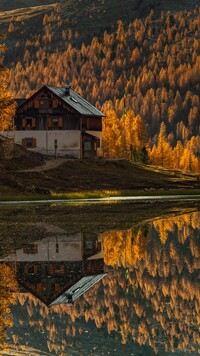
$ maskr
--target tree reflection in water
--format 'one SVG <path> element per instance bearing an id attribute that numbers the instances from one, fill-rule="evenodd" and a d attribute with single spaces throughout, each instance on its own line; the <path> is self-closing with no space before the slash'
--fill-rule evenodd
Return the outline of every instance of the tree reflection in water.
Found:
<path id="1" fill-rule="evenodd" d="M 61 304 L 48 308 L 40 301 L 29 294 L 20 294 L 18 300 L 18 306 L 27 311 L 20 323 L 38 335 L 46 331 L 42 350 L 61 355 L 65 352 L 78 347 L 82 350 L 87 346 L 85 330 L 92 336 L 88 339 L 87 350 L 91 350 L 94 332 L 99 329 L 98 338 L 102 329 L 101 341 L 105 349 L 109 341 L 108 334 L 113 343 L 118 343 L 118 352 L 123 344 L 126 348 L 128 344 L 133 351 L 136 344 L 140 347 L 151 347 L 152 353 L 156 352 L 163 354 L 178 351 L 195 354 L 198 352 L 199 338 L 199 324 L 200 296 L 199 273 L 200 243 L 199 239 L 200 231 L 200 213 L 197 212 L 180 216 L 174 216 L 163 219 L 157 219 L 150 223 L 141 225 L 128 230 L 114 231 L 108 231 L 102 234 L 105 269 L 107 276 L 85 293 L 71 306 L 67 304 Z M 34 342 L 32 338 L 26 343 L 33 346 Z M 19 332 L 16 328 L 15 335 Z"/>
<path id="2" fill-rule="evenodd" d="M 12 269 L 4 263 L 0 265 L 0 351 L 2 351 L 8 348 L 8 345 L 6 341 L 6 335 L 7 329 L 11 327 L 13 324 L 13 318 L 10 307 L 15 303 L 17 288 L 17 282 L 13 273 Z"/>

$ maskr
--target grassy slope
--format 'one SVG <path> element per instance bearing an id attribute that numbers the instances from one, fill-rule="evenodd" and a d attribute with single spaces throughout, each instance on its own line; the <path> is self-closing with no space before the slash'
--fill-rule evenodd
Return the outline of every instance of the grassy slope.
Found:
<path id="1" fill-rule="evenodd" d="M 37 172 L 20 172 L 19 169 L 27 168 L 27 164 L 30 168 L 41 163 L 40 157 L 28 156 L 24 156 L 21 158 L 19 157 L 12 160 L 1 160 L 4 171 L 3 170 L 0 179 L 0 191 L 1 199 L 13 197 L 13 194 L 19 197 L 23 195 L 37 196 L 46 194 L 48 196 L 51 191 L 59 193 L 84 191 L 105 190 L 119 190 L 126 194 L 140 194 L 144 193 L 154 194 L 159 190 L 163 191 L 176 190 L 180 192 L 200 189 L 200 183 L 197 176 L 184 174 L 178 171 L 170 171 L 148 166 L 137 165 L 124 160 L 110 160 L 100 159 L 91 161 L 89 160 L 69 160 L 56 168 L 47 171 Z"/>
<path id="2" fill-rule="evenodd" d="M 48 190 L 60 192 L 70 192 L 82 190 L 106 189 L 114 190 L 118 189 L 135 194 L 147 193 L 154 194 L 159 189 L 165 189 L 169 193 L 170 189 L 199 191 L 194 189 L 199 187 L 199 182 L 195 176 L 164 170 L 158 168 L 144 167 L 122 160 L 118 161 L 101 159 L 93 161 L 70 160 L 55 169 L 42 172 L 21 172 L 17 170 L 37 166 L 42 163 L 41 155 L 35 155 L 16 145 L 14 152 L 14 158 L 10 160 L 0 157 L 0 199 L 24 199 L 45 198 L 44 192 L 48 195 Z M 40 238 L 45 236 L 44 228 L 37 224 L 42 224 L 60 226 L 68 232 L 75 232 L 79 231 L 92 232 L 105 231 L 111 229 L 129 228 L 137 223 L 168 214 L 178 214 L 190 210 L 198 209 L 199 202 L 174 202 L 163 201 L 159 202 L 135 202 L 123 204 L 85 205 L 67 205 L 51 204 L 15 206 L 0 205 L 0 226 L 1 234 L 0 239 L 1 245 L 0 254 L 18 244 Z"/>

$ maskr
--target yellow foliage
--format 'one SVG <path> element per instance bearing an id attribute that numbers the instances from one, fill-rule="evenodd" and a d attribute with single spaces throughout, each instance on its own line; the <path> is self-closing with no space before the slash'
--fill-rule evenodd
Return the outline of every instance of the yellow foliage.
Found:
<path id="1" fill-rule="evenodd" d="M 13 99 L 13 96 L 11 92 L 7 90 L 7 88 L 9 81 L 9 70 L 4 67 L 3 66 L 3 60 L 1 56 L 1 52 L 5 52 L 5 47 L 2 43 L 0 46 L 0 98 L 0 131 L 5 130 L 11 125 L 13 117 L 14 117 L 16 105 Z M 0 41 L 1 39 L 2 41 L 3 37 L 0 33 Z"/>
<path id="2" fill-rule="evenodd" d="M 8 347 L 7 343 L 5 342 L 6 334 L 6 330 L 11 327 L 13 323 L 12 320 L 12 316 L 11 312 L 10 307 L 15 301 L 17 289 L 17 283 L 15 277 L 11 268 L 5 264 L 1 263 L 3 264 L 0 264 L 0 351 L 7 349 Z"/>
<path id="3" fill-rule="evenodd" d="M 105 232 L 103 235 L 103 241 L 104 259 L 106 264 L 110 266 L 122 266 L 126 268 L 133 265 L 134 262 L 141 259 L 144 253 L 145 248 L 146 238 L 143 233 L 142 230 L 138 229 L 134 232 L 131 228 L 130 230 L 113 231 Z"/>

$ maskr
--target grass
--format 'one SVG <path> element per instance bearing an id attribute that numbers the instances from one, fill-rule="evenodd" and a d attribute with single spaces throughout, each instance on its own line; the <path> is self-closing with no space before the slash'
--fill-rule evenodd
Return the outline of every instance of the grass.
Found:
<path id="1" fill-rule="evenodd" d="M 134 196 L 177 195 L 200 194 L 200 182 L 197 176 L 189 175 L 179 171 L 165 170 L 160 168 L 135 164 L 129 162 L 124 160 L 110 160 L 101 159 L 97 160 L 70 160 L 53 169 L 43 172 L 20 172 L 15 161 L 6 166 L 7 172 L 0 179 L 0 200 L 32 200 L 55 199 L 75 199 L 102 198 L 120 196 Z M 29 157 L 25 157 L 23 162 L 24 166 L 30 161 Z"/>
<path id="2" fill-rule="evenodd" d="M 10 231 L 11 225 L 15 224 L 15 226 L 25 226 L 30 223 L 34 225 L 40 222 L 62 227 L 68 232 L 75 231 L 103 231 L 111 229 L 118 229 L 129 228 L 136 223 L 161 216 L 177 213 L 182 213 L 191 210 L 197 210 L 199 206 L 199 202 L 188 202 L 182 201 L 176 202 L 162 201 L 149 203 L 143 202 L 137 202 L 114 204 L 75 205 L 61 204 L 52 203 L 54 204 L 28 205 L 18 205 L 14 206 L 6 205 L 0 205 L 0 218 L 1 232 L 3 224 L 10 227 L 4 230 L 10 235 Z M 20 238 L 17 233 L 16 238 Z"/>
<path id="3" fill-rule="evenodd" d="M 66 192 L 61 193 L 51 192 L 51 196 L 54 198 L 59 199 L 80 199 L 99 198 L 104 198 L 111 197 L 122 196 L 123 194 L 123 192 L 119 190 L 95 190 L 93 191 L 89 191 L 71 192 Z"/>
<path id="4" fill-rule="evenodd" d="M 176 189 L 172 190 L 114 190 L 97 190 L 91 191 L 69 192 L 51 192 L 47 195 L 36 194 L 24 193 L 20 193 L 16 194 L 16 192 L 11 192 L 10 190 L 6 191 L 1 191 L 0 197 L 0 201 L 28 201 L 53 200 L 76 200 L 107 198 L 117 197 L 144 196 L 150 197 L 151 196 L 163 196 L 174 195 L 172 196 L 181 195 L 200 195 L 200 189 Z"/>
<path id="5" fill-rule="evenodd" d="M 190 190 L 186 189 L 177 189 L 173 190 L 166 190 L 168 191 L 162 190 L 136 190 L 138 191 L 132 190 L 97 190 L 91 191 L 69 192 L 63 192 L 59 193 L 55 192 L 51 192 L 51 197 L 54 199 L 84 199 L 101 198 L 133 196 L 154 196 L 161 195 L 159 196 L 172 195 L 200 195 L 200 189 L 194 189 Z"/>

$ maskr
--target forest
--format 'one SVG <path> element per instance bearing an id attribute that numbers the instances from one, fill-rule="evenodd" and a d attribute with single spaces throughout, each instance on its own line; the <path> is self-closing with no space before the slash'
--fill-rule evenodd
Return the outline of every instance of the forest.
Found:
<path id="1" fill-rule="evenodd" d="M 192 10 L 178 11 L 174 13 L 162 11 L 159 17 L 155 15 L 153 9 L 146 18 L 137 18 L 128 23 L 118 20 L 115 31 L 106 31 L 100 36 L 94 36 L 88 45 L 80 41 L 80 34 L 69 27 L 63 29 L 61 9 L 59 5 L 49 14 L 45 14 L 43 18 L 43 26 L 40 34 L 32 33 L 24 43 L 16 42 L 13 50 L 13 65 L 11 72 L 10 90 L 14 92 L 16 98 L 27 97 L 44 84 L 63 86 L 67 83 L 76 91 L 103 111 L 108 116 L 104 119 L 103 136 L 103 152 L 106 157 L 127 158 L 165 167 L 181 169 L 188 172 L 200 172 L 200 98 L 200 7 L 196 7 Z M 17 31 L 23 31 L 23 21 L 13 18 L 9 25 L 8 32 L 13 35 Z M 135 136 L 135 132 L 138 123 L 143 128 L 142 139 L 139 144 L 140 133 Z M 52 46 L 57 42 L 57 48 L 52 51 Z M 14 59 L 19 59 L 16 64 Z"/>

